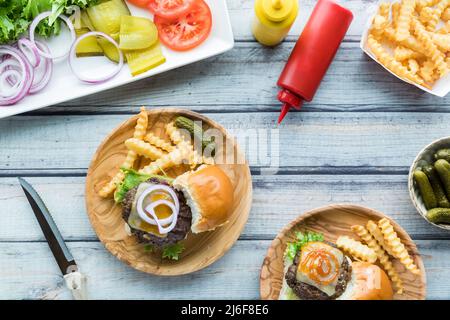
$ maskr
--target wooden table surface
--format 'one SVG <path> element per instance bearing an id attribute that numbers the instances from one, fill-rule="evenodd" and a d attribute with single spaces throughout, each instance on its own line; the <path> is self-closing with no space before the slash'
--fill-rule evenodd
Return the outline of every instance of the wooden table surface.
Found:
<path id="1" fill-rule="evenodd" d="M 264 174 L 264 164 L 253 163 L 254 203 L 248 223 L 238 242 L 221 260 L 200 272 L 176 278 L 164 278 L 147 275 L 131 269 L 109 254 L 98 240 L 89 223 L 84 206 L 84 187 L 86 171 L 93 153 L 106 134 L 144 105 L 154 108 L 173 106 L 194 110 L 212 118 L 237 135 L 245 149 L 253 148 L 242 141 L 251 129 L 275 129 L 279 108 L 276 98 L 276 80 L 316 0 L 300 0 L 301 13 L 286 42 L 274 49 L 264 48 L 253 40 L 249 26 L 254 0 L 228 0 L 236 43 L 234 49 L 220 56 L 110 91 L 0 121 L 0 299 L 66 299 L 71 298 L 30 208 L 18 184 L 17 176 L 26 177 L 43 197 L 80 267 L 88 275 L 88 290 L 91 298 L 106 299 L 180 299 L 189 298 L 208 299 L 259 299 L 259 270 L 270 242 L 282 227 L 306 210 L 333 203 L 354 203 L 380 210 L 395 219 L 417 243 L 427 271 L 428 299 L 450 298 L 450 233 L 431 226 L 417 214 L 410 201 L 407 188 L 407 169 L 421 148 L 435 139 L 450 135 L 450 99 L 434 97 L 396 79 L 362 53 L 358 43 L 366 17 L 366 8 L 374 1 L 362 0 L 343 1 L 355 14 L 354 22 L 314 101 L 305 105 L 302 112 L 290 112 L 279 131 L 279 160 L 281 167 L 277 174 Z"/>

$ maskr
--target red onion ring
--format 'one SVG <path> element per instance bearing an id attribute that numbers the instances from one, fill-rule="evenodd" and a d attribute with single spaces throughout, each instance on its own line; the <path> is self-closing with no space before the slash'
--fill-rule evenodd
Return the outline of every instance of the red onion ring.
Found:
<path id="1" fill-rule="evenodd" d="M 104 82 L 116 76 L 121 70 L 123 66 L 124 62 L 123 54 L 119 47 L 118 43 L 114 39 L 108 35 L 101 32 L 93 31 L 84 34 L 76 39 L 71 48 L 69 56 L 69 65 L 73 72 L 78 78 L 80 80 L 87 83 L 96 84 Z M 76 55 L 76 48 L 79 43 L 86 38 L 91 36 L 99 36 L 104 38 L 113 44 L 117 49 L 119 53 L 119 62 L 116 69 L 109 74 L 102 77 L 96 78 L 98 79 L 93 79 L 83 76 L 77 72 L 73 66 Z"/>
<path id="2" fill-rule="evenodd" d="M 177 222 L 178 214 L 178 212 L 177 212 L 174 204 L 166 200 L 160 200 L 153 202 L 145 208 L 145 211 L 149 213 L 153 218 L 158 228 L 159 233 L 164 234 L 166 234 L 170 232 L 175 226 Z M 171 215 L 172 219 L 171 223 L 168 227 L 164 227 L 162 223 L 163 219 L 159 219 L 154 210 L 157 207 L 161 205 L 165 205 L 172 209 L 173 214 Z"/>
<path id="3" fill-rule="evenodd" d="M 35 44 L 36 44 L 35 39 L 35 30 L 39 23 L 43 20 L 49 17 L 52 13 L 51 11 L 47 11 L 40 14 L 35 18 L 31 24 L 29 34 L 30 32 L 30 41 Z M 59 15 L 59 19 L 60 17 L 67 25 L 70 31 L 72 39 L 73 42 L 76 38 L 75 30 L 73 24 L 68 17 L 67 17 L 63 15 Z M 57 59 L 65 57 L 70 51 L 70 47 L 68 51 L 63 54 L 55 56 L 53 56 L 49 53 L 47 53 L 38 48 L 38 53 L 42 56 L 49 59 Z"/>
<path id="4" fill-rule="evenodd" d="M 10 56 L 9 60 L 10 59 L 14 59 L 18 61 L 20 66 L 19 71 L 21 75 L 21 79 L 17 79 L 17 83 L 11 86 L 12 92 L 6 95 L 4 94 L 0 94 L 0 106 L 5 106 L 14 104 L 24 98 L 27 94 L 32 84 L 34 75 L 34 71 L 27 59 L 19 50 L 11 46 L 4 46 L 0 48 L 0 56 Z"/>
<path id="5" fill-rule="evenodd" d="M 36 44 L 25 38 L 21 38 L 17 43 L 18 47 L 26 58 L 27 58 L 33 68 L 34 68 L 38 67 L 41 61 L 41 57 L 38 51 Z"/>
<path id="6" fill-rule="evenodd" d="M 39 92 L 45 88 L 48 84 L 50 80 L 53 73 L 53 62 L 52 60 L 47 58 L 43 58 L 40 65 L 39 64 L 38 68 L 44 68 L 40 79 L 34 79 L 33 83 L 29 91 L 30 94 L 34 94 Z M 35 41 L 35 43 L 36 47 L 45 52 L 50 53 L 50 50 L 47 45 L 38 41 Z"/>
<path id="7" fill-rule="evenodd" d="M 22 78 L 22 75 L 19 70 L 13 69 L 8 69 L 1 73 L 0 74 L 0 92 L 4 92 L 6 91 L 4 88 L 5 83 L 9 85 L 10 86 L 9 90 L 16 90 L 19 84 L 19 81 L 16 80 L 18 79 Z M 2 94 L 1 96 L 7 97 L 9 93 L 6 93 L 6 95 Z M 15 79 L 16 81 L 13 82 L 9 79 L 11 78 Z"/>

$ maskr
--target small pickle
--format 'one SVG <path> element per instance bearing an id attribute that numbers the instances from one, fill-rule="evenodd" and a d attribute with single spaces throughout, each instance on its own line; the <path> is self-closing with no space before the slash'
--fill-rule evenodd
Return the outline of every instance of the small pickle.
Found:
<path id="1" fill-rule="evenodd" d="M 429 210 L 437 207 L 437 201 L 431 185 L 426 174 L 423 171 L 419 170 L 415 170 L 414 173 L 414 179 L 418 187 L 424 203 L 426 208 Z"/>
<path id="2" fill-rule="evenodd" d="M 86 10 L 82 10 L 80 15 L 81 25 L 82 28 L 87 28 L 91 31 L 94 31 L 95 29 L 88 15 Z"/>
<path id="3" fill-rule="evenodd" d="M 135 76 L 145 72 L 158 66 L 166 61 L 165 57 L 163 56 L 161 48 L 159 42 L 158 42 L 149 48 L 141 50 L 125 51 L 125 56 L 127 60 L 130 70 L 133 76 Z"/>
<path id="4" fill-rule="evenodd" d="M 120 39 L 120 49 L 125 50 L 139 50 L 148 48 L 155 44 L 158 40 L 158 31 L 155 24 L 151 20 L 144 18 L 140 17 L 128 16 L 122 16 L 121 20 L 120 33 L 119 35 Z"/>
<path id="5" fill-rule="evenodd" d="M 119 62 L 120 56 L 117 48 L 110 42 L 106 39 L 102 37 L 98 37 L 97 41 L 99 45 L 102 49 L 106 57 L 107 57 L 112 61 L 117 63 Z M 117 37 L 116 36 L 112 36 L 113 39 L 117 41 Z M 126 61 L 126 59 L 123 60 Z"/>
<path id="6" fill-rule="evenodd" d="M 200 141 L 201 138 L 202 144 L 202 148 L 205 149 L 209 147 L 210 149 L 211 147 L 211 154 L 213 155 L 215 151 L 215 146 L 214 142 L 209 139 L 204 138 L 203 135 L 203 128 L 199 126 L 192 120 L 188 118 L 182 116 L 178 116 L 175 121 L 175 124 L 178 128 L 185 129 L 189 131 L 193 140 L 196 136 Z"/>
<path id="7" fill-rule="evenodd" d="M 91 36 L 84 39 L 79 42 L 76 48 L 76 56 L 79 57 L 102 56 L 104 55 L 103 49 L 99 45 L 95 36 Z M 77 29 L 76 32 L 77 37 L 79 37 L 91 31 L 87 28 L 83 28 L 81 29 Z"/>
<path id="8" fill-rule="evenodd" d="M 443 159 L 447 161 L 448 162 L 450 162 L 450 149 L 441 149 L 436 152 L 435 155 L 434 154 L 436 160 Z"/>
<path id="9" fill-rule="evenodd" d="M 446 196 L 443 186 L 442 186 L 438 175 L 434 167 L 434 166 L 428 164 L 422 167 L 422 171 L 426 174 L 429 180 L 437 200 L 437 206 L 443 208 L 450 208 L 450 203 Z"/>
<path id="10" fill-rule="evenodd" d="M 444 159 L 440 159 L 436 161 L 434 165 L 446 192 L 448 198 L 449 196 L 450 198 L 450 163 Z"/>
<path id="11" fill-rule="evenodd" d="M 450 224 L 450 209 L 448 208 L 435 208 L 428 211 L 426 216 L 429 221 L 439 224 L 440 223 L 446 224 Z"/>
<path id="12" fill-rule="evenodd" d="M 122 16 L 131 14 L 127 6 L 123 0 L 110 0 L 108 1 L 102 2 L 97 5 L 88 8 L 87 12 L 91 22 L 97 32 L 98 31 L 103 32 L 109 35 L 119 34 L 120 30 L 121 18 Z"/>

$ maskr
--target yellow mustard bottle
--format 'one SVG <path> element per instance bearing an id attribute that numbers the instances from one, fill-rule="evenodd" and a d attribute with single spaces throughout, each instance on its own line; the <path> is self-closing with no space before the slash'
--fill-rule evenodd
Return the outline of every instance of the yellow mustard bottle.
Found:
<path id="1" fill-rule="evenodd" d="M 268 46 L 274 46 L 280 43 L 285 38 L 296 18 L 298 13 L 298 0 L 255 0 L 254 11 L 255 9 L 255 15 L 252 22 L 252 32 L 256 40 L 262 44 Z"/>

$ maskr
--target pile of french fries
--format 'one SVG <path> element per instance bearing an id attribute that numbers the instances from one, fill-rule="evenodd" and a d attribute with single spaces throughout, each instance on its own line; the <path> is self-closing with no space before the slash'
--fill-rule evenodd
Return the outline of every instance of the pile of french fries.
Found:
<path id="1" fill-rule="evenodd" d="M 390 257 L 397 259 L 411 272 L 416 275 L 420 274 L 420 271 L 409 254 L 405 246 L 398 236 L 389 220 L 384 218 L 376 222 L 369 220 L 365 226 L 359 225 L 355 225 L 350 228 L 365 244 L 359 241 L 346 236 L 342 236 L 337 239 L 336 244 L 339 248 L 351 255 L 355 259 L 366 262 L 374 263 L 378 260 L 380 264 L 384 269 L 391 280 L 398 294 L 402 294 L 404 290 L 403 284 L 400 277 L 390 259 Z"/>
<path id="2" fill-rule="evenodd" d="M 380 63 L 401 78 L 430 89 L 436 81 L 448 74 L 450 67 L 450 0 L 402 0 L 394 3 L 382 2 L 379 6 L 378 11 L 372 22 L 367 41 L 369 49 Z"/>
<path id="3" fill-rule="evenodd" d="M 165 140 L 148 131 L 148 115 L 146 109 L 142 106 L 134 132 L 133 137 L 123 142 L 128 150 L 125 160 L 120 167 L 126 169 L 136 169 L 135 166 L 140 157 L 150 159 L 150 163 L 141 168 L 137 168 L 137 171 L 142 174 L 152 175 L 161 173 L 165 174 L 165 170 L 181 164 L 188 164 L 193 168 L 201 164 L 214 164 L 214 159 L 210 158 L 205 158 L 195 152 L 190 135 L 176 127 L 173 122 L 166 124 L 165 129 L 165 133 L 170 138 L 170 142 Z M 120 169 L 113 178 L 100 189 L 99 196 L 106 198 L 112 196 L 118 184 L 122 182 L 125 176 Z"/>

